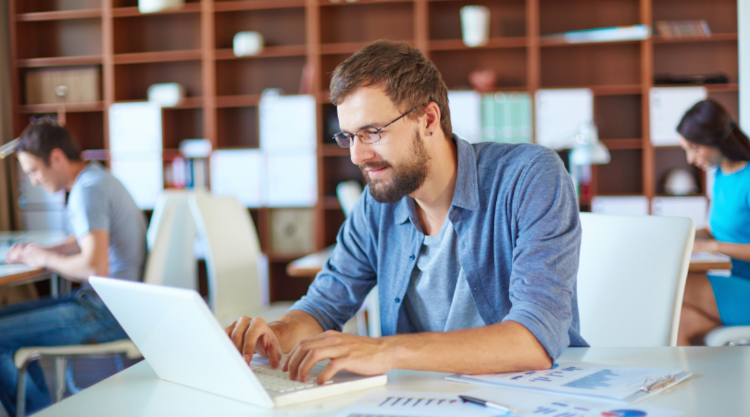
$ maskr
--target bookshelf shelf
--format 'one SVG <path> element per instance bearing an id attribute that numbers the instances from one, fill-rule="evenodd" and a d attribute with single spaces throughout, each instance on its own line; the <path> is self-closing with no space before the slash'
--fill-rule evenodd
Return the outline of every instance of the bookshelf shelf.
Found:
<path id="1" fill-rule="evenodd" d="M 114 64 L 128 64 L 151 63 L 176 62 L 183 61 L 199 61 L 202 57 L 202 50 L 183 50 L 181 51 L 171 51 L 149 52 L 118 54 L 114 55 Z"/>
<path id="2" fill-rule="evenodd" d="M 90 103 L 71 103 L 49 104 L 24 105 L 19 107 L 19 111 L 24 114 L 45 113 L 56 113 L 62 109 L 63 111 L 68 113 L 77 112 L 100 112 L 104 110 L 104 103 L 101 101 Z"/>
<path id="3" fill-rule="evenodd" d="M 737 33 L 714 33 L 707 37 L 666 37 L 659 35 L 652 36 L 651 40 L 655 43 L 687 43 L 710 42 L 735 41 L 739 38 Z"/>
<path id="4" fill-rule="evenodd" d="M 100 18 L 102 15 L 102 10 L 99 8 L 95 9 L 66 10 L 54 11 L 26 13 L 16 15 L 16 20 L 20 22 L 45 21 L 53 21 L 66 20 L 81 19 Z"/>
<path id="5" fill-rule="evenodd" d="M 307 49 L 305 45 L 291 45 L 287 46 L 273 46 L 265 47 L 261 53 L 251 56 L 235 56 L 232 49 L 217 49 L 213 58 L 217 60 L 255 59 L 279 57 L 301 57 L 307 55 Z"/>
<path id="6" fill-rule="evenodd" d="M 490 39 L 487 44 L 479 47 L 469 47 L 464 44 L 462 40 L 458 39 L 436 40 L 431 40 L 429 43 L 429 51 L 470 50 L 494 49 L 507 48 L 520 48 L 528 46 L 528 39 L 525 37 L 510 37 L 508 38 L 498 38 Z"/>
<path id="7" fill-rule="evenodd" d="M 218 96 L 216 99 L 216 106 L 220 108 L 242 107 L 245 106 L 256 106 L 259 104 L 261 95 L 257 94 L 249 94 L 245 95 L 223 96 Z"/>
<path id="8" fill-rule="evenodd" d="M 257 10 L 292 8 L 305 7 L 305 0 L 247 0 L 243 1 L 221 1 L 213 3 L 215 12 L 232 11 Z"/>
<path id="9" fill-rule="evenodd" d="M 145 14 L 140 13 L 137 7 L 119 7 L 113 8 L 112 13 L 113 17 L 129 17 L 140 16 L 144 17 L 182 14 L 191 13 L 201 13 L 201 7 L 200 3 L 187 3 L 179 9 Z"/>
<path id="10" fill-rule="evenodd" d="M 47 67 L 70 66 L 101 65 L 103 61 L 103 57 L 100 55 L 90 55 L 88 56 L 76 56 L 54 57 L 40 58 L 22 59 L 17 61 L 17 67 L 22 68 L 36 68 Z"/>

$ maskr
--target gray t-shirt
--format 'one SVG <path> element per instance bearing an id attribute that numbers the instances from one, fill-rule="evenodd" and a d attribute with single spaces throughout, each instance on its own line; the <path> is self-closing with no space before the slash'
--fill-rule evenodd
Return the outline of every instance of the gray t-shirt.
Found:
<path id="1" fill-rule="evenodd" d="M 437 236 L 425 236 L 420 252 L 407 289 L 404 306 L 411 326 L 415 332 L 435 331 L 440 332 L 484 326 L 485 324 L 478 311 L 459 260 L 457 236 L 452 224 L 447 217 Z"/>
<path id="2" fill-rule="evenodd" d="M 109 276 L 129 280 L 141 280 L 146 254 L 146 222 L 143 214 L 121 182 L 104 169 L 102 165 L 93 161 L 80 172 L 68 196 L 67 212 L 72 233 L 76 236 L 79 246 L 83 237 L 93 231 L 101 230 L 109 232 Z"/>

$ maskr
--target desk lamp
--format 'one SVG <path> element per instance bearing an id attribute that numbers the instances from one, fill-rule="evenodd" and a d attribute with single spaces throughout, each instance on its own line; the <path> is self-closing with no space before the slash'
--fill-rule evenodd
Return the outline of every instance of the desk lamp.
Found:
<path id="1" fill-rule="evenodd" d="M 581 183 L 588 184 L 591 178 L 591 165 L 606 164 L 610 162 L 610 154 L 606 146 L 599 141 L 598 133 L 598 129 L 595 123 L 591 122 L 580 125 L 579 132 L 575 137 L 575 142 L 569 155 L 569 170 L 575 186 L 576 192 L 580 194 L 580 187 Z"/>

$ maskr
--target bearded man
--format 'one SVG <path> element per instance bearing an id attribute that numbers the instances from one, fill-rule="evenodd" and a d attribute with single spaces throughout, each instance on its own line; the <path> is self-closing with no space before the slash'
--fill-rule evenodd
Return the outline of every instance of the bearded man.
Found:
<path id="1" fill-rule="evenodd" d="M 406 44 L 378 41 L 360 50 L 336 68 L 330 86 L 331 101 L 336 106 L 342 131 L 334 136 L 339 145 L 350 149 L 351 161 L 360 167 L 368 184 L 338 234 L 335 250 L 304 296 L 278 321 L 267 323 L 260 318 L 241 317 L 225 330 L 248 362 L 255 352 L 269 358 L 272 367 L 280 365 L 282 353 L 288 353 L 282 367 L 293 380 L 306 381 L 313 366 L 320 361 L 331 360 L 316 378 L 321 385 L 340 370 L 370 375 L 400 369 L 476 374 L 547 369 L 567 346 L 588 346 L 580 335 L 576 288 L 581 233 L 576 194 L 559 156 L 547 148 L 530 144 L 468 143 L 452 134 L 446 86 L 434 64 Z M 373 286 L 378 285 L 382 338 L 372 338 L 340 333 L 342 325 L 354 315 Z"/>

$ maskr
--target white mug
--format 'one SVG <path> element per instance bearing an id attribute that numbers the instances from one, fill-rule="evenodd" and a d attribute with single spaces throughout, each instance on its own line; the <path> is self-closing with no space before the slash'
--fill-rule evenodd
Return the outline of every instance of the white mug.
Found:
<path id="1" fill-rule="evenodd" d="M 486 45 L 489 39 L 490 25 L 490 12 L 488 8 L 484 6 L 472 5 L 470 6 L 465 6 L 461 8 L 461 18 L 463 42 L 466 46 L 473 47 Z"/>
<path id="2" fill-rule="evenodd" d="M 238 32 L 233 39 L 233 51 L 235 56 L 250 56 L 259 54 L 263 49 L 264 43 L 264 39 L 261 33 L 253 31 L 249 31 L 245 32 Z"/>

